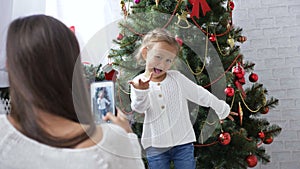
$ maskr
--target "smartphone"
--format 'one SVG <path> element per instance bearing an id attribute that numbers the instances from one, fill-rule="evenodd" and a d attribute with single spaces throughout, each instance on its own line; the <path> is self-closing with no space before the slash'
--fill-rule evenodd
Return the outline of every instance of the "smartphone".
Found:
<path id="1" fill-rule="evenodd" d="M 94 82 L 92 83 L 90 88 L 91 92 L 91 106 L 93 113 L 95 121 L 98 124 L 104 122 L 102 119 L 102 117 L 106 115 L 107 112 L 111 112 L 114 115 L 116 115 L 115 108 L 115 98 L 114 85 L 113 81 L 101 81 L 99 82 Z"/>

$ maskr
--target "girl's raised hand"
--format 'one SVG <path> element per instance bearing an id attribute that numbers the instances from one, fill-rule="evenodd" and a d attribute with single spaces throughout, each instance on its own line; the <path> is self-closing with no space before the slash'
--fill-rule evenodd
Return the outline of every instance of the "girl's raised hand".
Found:
<path id="1" fill-rule="evenodd" d="M 153 74 L 154 73 L 150 73 L 150 75 L 149 79 L 148 79 L 144 81 L 141 79 L 138 80 L 138 82 L 134 81 L 129 81 L 129 85 L 130 83 L 134 88 L 142 90 L 145 90 L 149 88 L 149 82 L 151 81 Z"/>
<path id="2" fill-rule="evenodd" d="M 234 121 L 233 115 L 234 116 L 238 116 L 238 113 L 234 112 L 230 112 L 230 114 L 226 117 L 228 118 L 232 121 Z M 222 123 L 223 123 L 224 120 L 219 121 Z"/>

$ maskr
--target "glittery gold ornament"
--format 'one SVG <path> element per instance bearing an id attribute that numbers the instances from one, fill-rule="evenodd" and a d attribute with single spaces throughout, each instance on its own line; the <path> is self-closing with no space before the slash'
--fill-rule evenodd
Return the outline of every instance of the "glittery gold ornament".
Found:
<path id="1" fill-rule="evenodd" d="M 125 6 L 125 2 L 122 0 L 120 2 L 121 9 L 122 8 Z"/>
<path id="2" fill-rule="evenodd" d="M 240 122 L 241 127 L 242 126 L 243 116 L 243 112 L 240 102 L 237 104 L 239 104 L 238 111 Z"/>
<path id="3" fill-rule="evenodd" d="M 227 43 L 232 49 L 234 46 L 234 40 L 230 35 L 229 38 L 227 39 Z"/>
<path id="4" fill-rule="evenodd" d="M 188 21 L 187 18 L 189 14 L 187 11 L 182 10 L 181 13 L 181 14 L 180 16 L 177 12 L 176 15 L 178 19 L 179 20 L 175 23 L 178 27 L 182 28 L 186 28 L 184 29 L 188 28 L 192 27 L 191 26 Z M 185 26 L 181 25 L 180 23 L 182 22 L 180 21 L 185 22 Z"/>

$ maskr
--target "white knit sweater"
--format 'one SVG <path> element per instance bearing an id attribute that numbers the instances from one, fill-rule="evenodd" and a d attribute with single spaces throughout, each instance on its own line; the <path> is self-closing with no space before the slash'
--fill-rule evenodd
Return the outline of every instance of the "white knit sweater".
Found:
<path id="1" fill-rule="evenodd" d="M 63 148 L 57 148 L 40 143 L 24 135 L 16 129 L 14 127 L 8 120 L 6 115 L 0 114 L 0 169 L 122 169 L 126 168 L 143 169 L 145 168 L 142 160 L 141 149 L 136 135 L 132 133 L 126 133 L 124 129 L 114 124 L 101 124 L 101 129 L 103 133 L 102 140 L 95 145 L 90 147 L 77 149 Z"/>
<path id="2" fill-rule="evenodd" d="M 145 149 L 150 146 L 155 147 L 170 147 L 184 144 L 196 141 L 195 135 L 189 114 L 188 105 L 188 100 L 189 100 L 202 106 L 213 108 L 220 119 L 224 119 L 229 115 L 230 109 L 229 105 L 224 101 L 219 99 L 207 90 L 190 80 L 179 72 L 174 70 L 169 70 L 166 77 L 162 82 L 154 82 L 150 81 L 150 87 L 146 90 L 142 90 L 136 89 L 131 85 L 131 108 L 135 111 L 141 113 L 145 113 L 145 117 L 143 127 L 142 140 L 142 144 Z M 141 78 L 141 74 L 134 79 Z"/>

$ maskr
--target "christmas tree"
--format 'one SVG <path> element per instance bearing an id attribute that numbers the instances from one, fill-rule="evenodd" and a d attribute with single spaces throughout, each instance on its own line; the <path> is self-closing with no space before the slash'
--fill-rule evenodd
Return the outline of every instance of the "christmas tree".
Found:
<path id="1" fill-rule="evenodd" d="M 197 161 L 197 168 L 244 168 L 256 166 L 259 161 L 263 164 L 270 162 L 270 157 L 262 145 L 272 143 L 274 138 L 280 133 L 281 129 L 278 125 L 269 123 L 263 115 L 278 104 L 278 99 L 271 97 L 267 97 L 268 93 L 266 88 L 258 82 L 258 76 L 254 71 L 255 64 L 249 61 L 245 61 L 239 47 L 247 38 L 242 35 L 242 29 L 233 25 L 232 12 L 234 12 L 234 2 L 230 0 L 133 0 L 121 0 L 120 5 L 124 19 L 119 23 L 120 33 L 113 41 L 117 44 L 115 48 L 111 49 L 108 56 L 114 71 L 118 70 L 118 77 L 116 81 L 117 104 L 131 119 L 134 132 L 140 137 L 142 132 L 143 115 L 133 112 L 130 107 L 130 87 L 127 82 L 143 71 L 144 67 L 135 59 L 135 54 L 141 43 L 141 40 L 146 33 L 156 28 L 164 28 L 168 30 L 174 35 L 181 47 L 177 62 L 173 68 L 178 70 L 197 83 L 207 89 L 219 98 L 225 100 L 231 107 L 231 111 L 236 112 L 240 115 L 233 121 L 227 119 L 221 124 L 211 109 L 197 106 L 190 102 L 189 106 L 192 120 L 197 140 L 194 144 L 195 148 L 195 157 Z M 88 71 L 95 75 L 102 75 L 98 80 L 111 80 L 110 72 L 100 73 L 99 66 L 91 66 Z"/>

